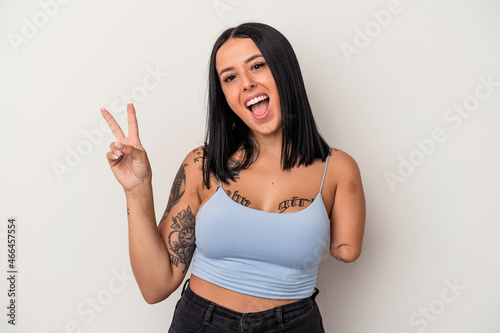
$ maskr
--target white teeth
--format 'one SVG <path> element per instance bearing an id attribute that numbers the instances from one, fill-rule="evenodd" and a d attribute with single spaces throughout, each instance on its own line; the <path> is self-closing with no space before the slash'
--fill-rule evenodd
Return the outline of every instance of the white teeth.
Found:
<path id="1" fill-rule="evenodd" d="M 265 95 L 261 95 L 261 96 L 256 97 L 250 100 L 246 103 L 246 106 L 249 107 L 261 101 L 269 98 L 269 97 Z"/>

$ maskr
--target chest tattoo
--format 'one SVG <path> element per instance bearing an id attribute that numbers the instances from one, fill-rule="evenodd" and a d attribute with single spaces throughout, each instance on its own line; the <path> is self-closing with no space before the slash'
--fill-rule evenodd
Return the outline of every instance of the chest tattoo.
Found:
<path id="1" fill-rule="evenodd" d="M 233 194 L 230 190 L 226 190 L 227 195 L 234 201 L 242 205 L 247 207 L 250 206 L 251 202 L 245 197 L 239 194 L 240 193 L 236 190 Z"/>
<path id="2" fill-rule="evenodd" d="M 314 200 L 314 198 L 308 199 L 304 198 L 300 198 L 296 196 L 294 196 L 291 198 L 283 201 L 279 203 L 278 207 L 279 213 L 281 213 L 285 212 L 288 208 L 293 207 L 302 207 L 307 203 L 312 203 Z"/>

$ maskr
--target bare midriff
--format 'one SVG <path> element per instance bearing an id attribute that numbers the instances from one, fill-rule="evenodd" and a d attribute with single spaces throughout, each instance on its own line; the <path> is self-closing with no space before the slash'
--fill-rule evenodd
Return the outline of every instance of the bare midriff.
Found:
<path id="1" fill-rule="evenodd" d="M 191 275 L 189 285 L 192 291 L 196 294 L 217 304 L 235 311 L 243 313 L 258 312 L 263 311 L 298 301 L 299 299 L 271 299 L 258 297 L 244 294 L 229 290 L 206 281 L 192 274 Z"/>

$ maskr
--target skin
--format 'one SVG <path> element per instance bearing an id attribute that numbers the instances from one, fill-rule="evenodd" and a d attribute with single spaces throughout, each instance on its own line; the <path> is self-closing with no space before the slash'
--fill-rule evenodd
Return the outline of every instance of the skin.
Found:
<path id="1" fill-rule="evenodd" d="M 278 91 L 274 79 L 271 72 L 259 50 L 251 39 L 247 38 L 234 38 L 229 40 L 220 47 L 217 53 L 216 60 L 216 65 L 223 92 L 230 107 L 243 121 L 252 131 L 260 143 L 270 144 L 274 145 L 277 140 L 281 140 L 281 111 Z M 265 119 L 256 119 L 250 111 L 246 108 L 245 101 L 250 97 L 257 96 L 263 94 L 268 95 L 270 101 L 269 114 Z"/>
<path id="2" fill-rule="evenodd" d="M 134 106 L 130 103 L 127 107 L 129 134 L 127 138 L 109 112 L 103 108 L 102 113 L 118 141 L 111 144 L 107 157 L 112 171 L 125 191 L 128 213 L 130 259 L 134 274 L 144 299 L 149 303 L 155 303 L 163 300 L 179 287 L 185 276 L 194 252 L 194 230 L 196 214 L 217 190 L 220 182 L 212 177 L 211 189 L 204 188 L 201 167 L 202 146 L 192 150 L 183 161 L 172 186 L 169 201 L 159 225 L 157 226 L 154 213 L 151 168 L 145 151 L 140 142 Z M 259 210 L 284 214 L 308 208 L 318 193 L 325 165 L 319 158 L 307 167 L 296 167 L 286 172 L 282 171 L 280 163 L 281 145 L 281 112 L 278 93 L 274 79 L 258 49 L 250 39 L 234 38 L 222 45 L 217 54 L 216 67 L 221 79 L 222 89 L 231 108 L 253 132 L 260 146 L 259 158 L 247 169 L 241 171 L 235 181 L 224 185 L 224 189 L 230 198 L 241 204 Z M 330 219 L 331 227 L 330 254 L 342 262 L 352 262 L 360 256 L 365 222 L 365 202 L 359 169 L 354 159 L 344 152 L 332 149 L 322 192 L 323 203 Z M 268 299 L 241 294 L 212 284 L 191 274 L 190 287 L 195 293 L 216 303 L 240 312 L 252 312 L 261 311 L 296 301 Z M 266 94 L 270 100 L 268 112 L 262 119 L 253 115 L 245 106 L 245 100 L 257 94 Z M 231 159 L 236 162 L 241 157 L 238 152 Z"/>

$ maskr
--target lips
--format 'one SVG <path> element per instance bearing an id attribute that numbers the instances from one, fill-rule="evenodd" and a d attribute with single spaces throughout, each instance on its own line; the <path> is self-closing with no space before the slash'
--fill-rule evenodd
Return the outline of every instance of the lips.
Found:
<path id="1" fill-rule="evenodd" d="M 254 118 L 259 119 L 263 119 L 269 114 L 269 110 L 270 100 L 268 95 L 261 93 L 249 97 L 245 100 L 245 104 L 246 108 L 250 111 Z"/>

